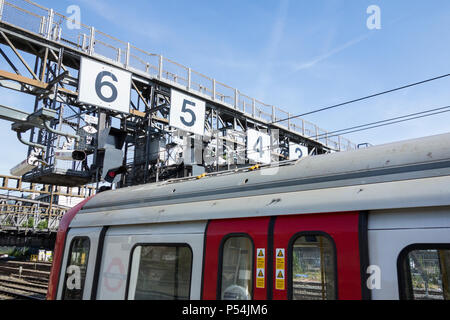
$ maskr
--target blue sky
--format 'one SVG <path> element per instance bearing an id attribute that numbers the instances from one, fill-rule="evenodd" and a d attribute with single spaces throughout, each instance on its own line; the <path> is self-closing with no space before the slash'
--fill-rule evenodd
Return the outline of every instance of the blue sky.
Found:
<path id="1" fill-rule="evenodd" d="M 180 0 L 150 1 L 72 0 L 68 1 L 40 0 L 39 4 L 64 14 L 68 6 L 75 4 L 81 8 L 81 21 L 86 24 L 147 51 L 160 54 L 238 89 L 248 95 L 296 114 L 444 74 L 450 72 L 450 0 L 418 1 L 405 0 L 387 1 L 341 0 L 219 1 Z M 304 118 L 330 131 L 442 106 L 450 105 L 450 77 L 427 84 Z M 444 114 L 382 128 L 346 135 L 353 142 L 379 144 L 447 132 L 450 114 Z M 0 173 L 8 174 L 10 168 L 25 158 L 26 147 L 20 144 L 10 129 L 10 123 L 2 120 L 0 130 L 3 138 L 2 147 L 8 149 L 8 155 L 0 159 Z M 0 93 L 3 104 L 31 111 L 33 99 L 1 89 Z M 368 30 L 366 23 L 369 16 L 365 10 L 371 5 L 378 5 L 381 10 L 381 30 Z M 9 70 L 2 61 L 1 68 Z"/>

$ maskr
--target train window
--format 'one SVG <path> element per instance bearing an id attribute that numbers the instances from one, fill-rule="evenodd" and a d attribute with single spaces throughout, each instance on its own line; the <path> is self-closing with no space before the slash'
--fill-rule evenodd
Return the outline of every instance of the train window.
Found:
<path id="1" fill-rule="evenodd" d="M 402 251 L 399 257 L 399 274 L 400 284 L 399 286 L 401 298 L 411 300 L 450 300 L 450 246 L 440 246 L 441 248 L 428 245 L 424 246 L 411 246 Z"/>
<path id="2" fill-rule="evenodd" d="M 90 247 L 90 240 L 86 237 L 75 237 L 71 243 L 66 271 L 62 297 L 63 300 L 82 300 L 88 260 Z"/>
<path id="3" fill-rule="evenodd" d="M 221 291 L 220 298 L 223 300 L 250 300 L 252 297 L 251 291 L 252 293 L 253 284 L 252 282 L 253 276 L 252 272 L 253 268 L 253 253 L 254 251 L 252 242 L 248 237 L 234 236 L 225 240 L 222 247 L 221 268 Z"/>
<path id="4" fill-rule="evenodd" d="M 190 291 L 192 260 L 192 252 L 190 247 L 184 244 L 176 245 L 140 245 L 134 248 L 132 258 L 128 294 L 127 298 L 130 300 L 188 300 L 190 297 Z"/>
<path id="5" fill-rule="evenodd" d="M 291 263 L 290 270 L 290 298 L 296 300 L 333 300 L 337 299 L 336 262 L 335 249 L 333 240 L 328 236 L 317 234 L 304 234 L 302 235 L 296 235 L 290 246 L 290 259 Z"/>

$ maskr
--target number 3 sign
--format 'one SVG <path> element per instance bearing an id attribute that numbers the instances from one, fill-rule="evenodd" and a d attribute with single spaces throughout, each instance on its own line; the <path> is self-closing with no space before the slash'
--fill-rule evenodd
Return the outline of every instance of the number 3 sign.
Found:
<path id="1" fill-rule="evenodd" d="M 124 113 L 129 113 L 131 82 L 131 73 L 82 57 L 79 80 L 79 95 L 78 99 L 80 102 Z"/>
<path id="2" fill-rule="evenodd" d="M 171 97 L 170 118 L 169 125 L 176 128 L 203 136 L 204 132 L 205 110 L 205 102 L 172 89 L 171 92 Z"/>

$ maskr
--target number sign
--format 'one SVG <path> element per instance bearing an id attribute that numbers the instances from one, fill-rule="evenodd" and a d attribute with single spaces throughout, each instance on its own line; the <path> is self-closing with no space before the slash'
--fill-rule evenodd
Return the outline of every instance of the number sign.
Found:
<path id="1" fill-rule="evenodd" d="M 79 96 L 78 98 L 80 102 L 124 113 L 129 113 L 131 82 L 131 73 L 125 71 L 87 58 L 82 58 L 79 79 Z"/>
<path id="2" fill-rule="evenodd" d="M 270 141 L 271 143 L 270 135 L 251 129 L 247 133 L 247 158 L 256 162 L 260 163 L 269 164 L 271 161 L 271 148 Z"/>
<path id="3" fill-rule="evenodd" d="M 172 89 L 171 92 L 171 97 L 170 118 L 169 125 L 176 128 L 189 132 L 203 136 L 204 134 L 205 110 L 205 102 Z"/>
<path id="4" fill-rule="evenodd" d="M 308 148 L 299 144 L 291 143 L 289 145 L 289 159 L 292 160 L 299 159 L 308 156 Z"/>

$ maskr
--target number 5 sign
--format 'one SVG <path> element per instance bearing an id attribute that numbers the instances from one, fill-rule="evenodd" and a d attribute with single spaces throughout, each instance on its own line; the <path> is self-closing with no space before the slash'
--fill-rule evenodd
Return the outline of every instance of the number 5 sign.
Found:
<path id="1" fill-rule="evenodd" d="M 182 93 L 173 89 L 171 91 L 171 97 L 170 118 L 169 125 L 176 128 L 203 136 L 204 132 L 205 110 L 205 102 L 188 95 Z"/>
<path id="2" fill-rule="evenodd" d="M 129 113 L 131 82 L 131 73 L 86 58 L 82 58 L 81 63 L 79 81 L 79 95 L 78 99 L 80 102 L 124 113 Z"/>

